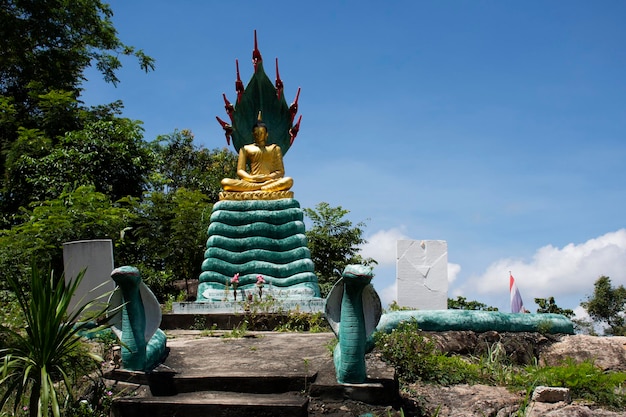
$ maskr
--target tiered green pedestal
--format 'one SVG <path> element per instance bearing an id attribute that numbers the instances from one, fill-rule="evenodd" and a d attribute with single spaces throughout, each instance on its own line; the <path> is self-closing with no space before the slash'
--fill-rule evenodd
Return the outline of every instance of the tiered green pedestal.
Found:
<path id="1" fill-rule="evenodd" d="M 322 302 L 317 279 L 305 236 L 305 227 L 303 221 L 303 212 L 297 200 L 290 198 L 275 200 L 223 200 L 215 204 L 212 212 L 207 243 L 198 290 L 197 302 L 221 303 L 246 300 L 251 296 L 265 298 L 269 296 L 278 301 L 290 304 L 306 303 L 312 300 Z M 240 274 L 236 298 L 231 280 L 236 274 Z M 260 274 L 265 282 L 260 292 L 256 282 Z"/>

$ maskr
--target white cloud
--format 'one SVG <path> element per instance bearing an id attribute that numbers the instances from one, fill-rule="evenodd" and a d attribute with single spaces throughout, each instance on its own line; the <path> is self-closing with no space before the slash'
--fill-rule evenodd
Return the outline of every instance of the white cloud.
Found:
<path id="1" fill-rule="evenodd" d="M 379 293 L 379 297 L 381 298 L 381 302 L 383 306 L 383 308 L 385 308 L 395 300 L 396 300 L 397 296 L 397 285 L 395 281 L 393 284 L 389 286 L 382 289 Z"/>
<path id="2" fill-rule="evenodd" d="M 573 309 L 574 313 L 574 318 L 578 320 L 591 320 L 589 315 L 585 309 L 581 306 L 579 306 Z"/>
<path id="3" fill-rule="evenodd" d="M 573 309 L 574 313 L 574 319 L 582 321 L 591 323 L 593 321 L 587 312 L 581 305 Z M 595 333 L 601 335 L 605 332 L 608 327 L 605 323 L 594 322 L 593 325 L 593 329 Z"/>
<path id="4" fill-rule="evenodd" d="M 450 284 L 455 281 L 457 277 L 461 270 L 461 266 L 459 264 L 449 263 L 448 264 L 448 283 Z"/>
<path id="5" fill-rule="evenodd" d="M 396 265 L 396 251 L 397 241 L 409 239 L 403 232 L 403 227 L 400 228 L 394 228 L 387 230 L 381 230 L 366 238 L 367 242 L 366 244 L 362 246 L 360 254 L 364 257 L 370 257 L 376 260 L 380 266 L 391 265 Z"/>
<path id="6" fill-rule="evenodd" d="M 508 297 L 508 276 L 509 270 L 516 279 L 516 283 L 525 299 L 542 298 L 554 296 L 558 303 L 559 297 L 568 297 L 579 296 L 579 300 L 593 292 L 593 285 L 599 276 L 610 276 L 613 286 L 626 284 L 626 229 L 621 229 L 578 244 L 571 243 L 560 249 L 551 245 L 539 248 L 530 261 L 519 259 L 501 259 L 491 264 L 482 276 L 468 279 L 463 286 L 467 291 L 488 296 L 501 295 L 504 290 Z"/>

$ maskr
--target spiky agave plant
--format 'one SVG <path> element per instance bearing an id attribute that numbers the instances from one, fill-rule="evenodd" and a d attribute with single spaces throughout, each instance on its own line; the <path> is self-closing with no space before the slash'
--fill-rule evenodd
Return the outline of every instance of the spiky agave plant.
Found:
<path id="1" fill-rule="evenodd" d="M 7 344 L 0 352 L 0 385 L 4 390 L 0 403 L 0 409 L 4 408 L 12 397 L 14 401 L 14 413 L 23 399 L 29 397 L 29 411 L 31 417 L 48 416 L 50 409 L 55 417 L 60 417 L 60 404 L 64 386 L 66 395 L 72 396 L 71 359 L 82 354 L 99 363 L 103 360 L 99 356 L 84 349 L 81 342 L 82 334 L 94 330 L 90 322 L 79 320 L 85 311 L 93 308 L 100 300 L 95 300 L 72 307 L 72 297 L 84 276 L 84 271 L 66 284 L 63 278 L 55 279 L 53 272 L 45 276 L 33 265 L 30 280 L 30 292 L 14 277 L 8 277 L 7 281 L 14 292 L 26 323 L 25 329 L 16 330 L 3 327 L 0 331 L 7 334 Z M 93 321 L 105 317 L 107 307 L 105 305 L 89 312 L 89 316 Z"/>

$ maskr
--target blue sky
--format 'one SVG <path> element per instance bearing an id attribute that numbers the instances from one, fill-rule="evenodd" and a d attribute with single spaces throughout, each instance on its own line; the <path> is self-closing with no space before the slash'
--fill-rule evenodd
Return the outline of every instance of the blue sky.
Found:
<path id="1" fill-rule="evenodd" d="M 215 115 L 226 119 L 221 93 L 234 101 L 235 59 L 239 59 L 241 77 L 246 84 L 253 72 L 251 56 L 255 28 L 268 75 L 274 79 L 273 62 L 277 56 L 288 103 L 300 88 L 299 112 L 303 117 L 300 133 L 285 160 L 287 174 L 295 179 L 294 192 L 302 207 L 312 207 L 323 201 L 349 210 L 352 222 L 365 221 L 368 244 L 362 250 L 379 261 L 373 283 L 386 303 L 394 299 L 396 239 L 448 241 L 449 297 L 460 295 L 509 311 L 508 272 L 512 271 L 528 310 L 537 310 L 532 298 L 554 296 L 560 306 L 575 309 L 593 290 L 593 284 L 600 275 L 609 275 L 614 285 L 626 284 L 626 52 L 626 3 L 619 1 L 395 1 L 391 2 L 349 1 L 296 2 L 119 0 L 110 2 L 121 41 L 142 49 L 156 59 L 156 70 L 145 75 L 133 60 L 125 58 L 119 86 L 106 85 L 95 71 L 88 71 L 83 100 L 88 104 L 104 104 L 121 98 L 125 105 L 124 116 L 143 121 L 146 141 L 178 129 L 192 129 L 198 144 L 210 149 L 227 145 Z"/>

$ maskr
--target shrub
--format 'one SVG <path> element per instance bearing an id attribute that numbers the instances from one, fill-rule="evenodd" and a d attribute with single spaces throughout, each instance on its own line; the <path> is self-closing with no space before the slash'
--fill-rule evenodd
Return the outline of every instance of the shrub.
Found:
<path id="1" fill-rule="evenodd" d="M 520 372 L 512 383 L 517 386 L 522 387 L 552 386 L 570 388 L 572 398 L 588 400 L 600 405 L 623 410 L 626 405 L 626 396 L 621 390 L 621 386 L 626 380 L 626 372 L 605 372 L 591 361 L 576 363 L 570 359 L 557 366 L 548 366 L 542 367 L 534 366 L 525 368 L 524 372 Z"/>
<path id="2" fill-rule="evenodd" d="M 20 405 L 26 406 L 24 400 L 30 396 L 28 408 L 31 417 L 47 415 L 50 409 L 55 417 L 59 417 L 64 400 L 71 398 L 73 385 L 80 373 L 92 371 L 102 359 L 85 348 L 80 335 L 92 328 L 91 323 L 78 321 L 81 313 L 96 303 L 89 303 L 70 311 L 72 297 L 82 279 L 84 272 L 80 274 L 66 286 L 64 278 L 56 279 L 51 272 L 48 277 L 41 275 L 34 265 L 31 270 L 30 285 L 30 292 L 27 292 L 17 277 L 9 276 L 7 281 L 15 294 L 20 311 L 27 325 L 20 331 L 1 326 L 0 332 L 5 335 L 6 346 L 0 350 L 0 385 L 3 389 L 0 405 L 2 409 L 13 400 L 14 413 Z M 92 318 L 104 317 L 105 309 L 93 313 Z"/>
<path id="3" fill-rule="evenodd" d="M 383 359 L 394 367 L 399 376 L 406 382 L 422 381 L 446 385 L 475 382 L 480 378 L 479 366 L 470 363 L 457 356 L 447 356 L 438 349 L 433 341 L 422 335 L 416 320 L 409 321 L 400 323 L 398 327 L 388 334 L 376 333 L 375 342 L 377 348 L 381 353 Z"/>
<path id="4" fill-rule="evenodd" d="M 286 332 L 306 332 L 317 333 L 329 331 L 330 327 L 326 321 L 323 314 L 319 312 L 314 313 L 302 312 L 298 310 L 289 311 L 285 321 L 276 327 L 275 331 Z"/>

